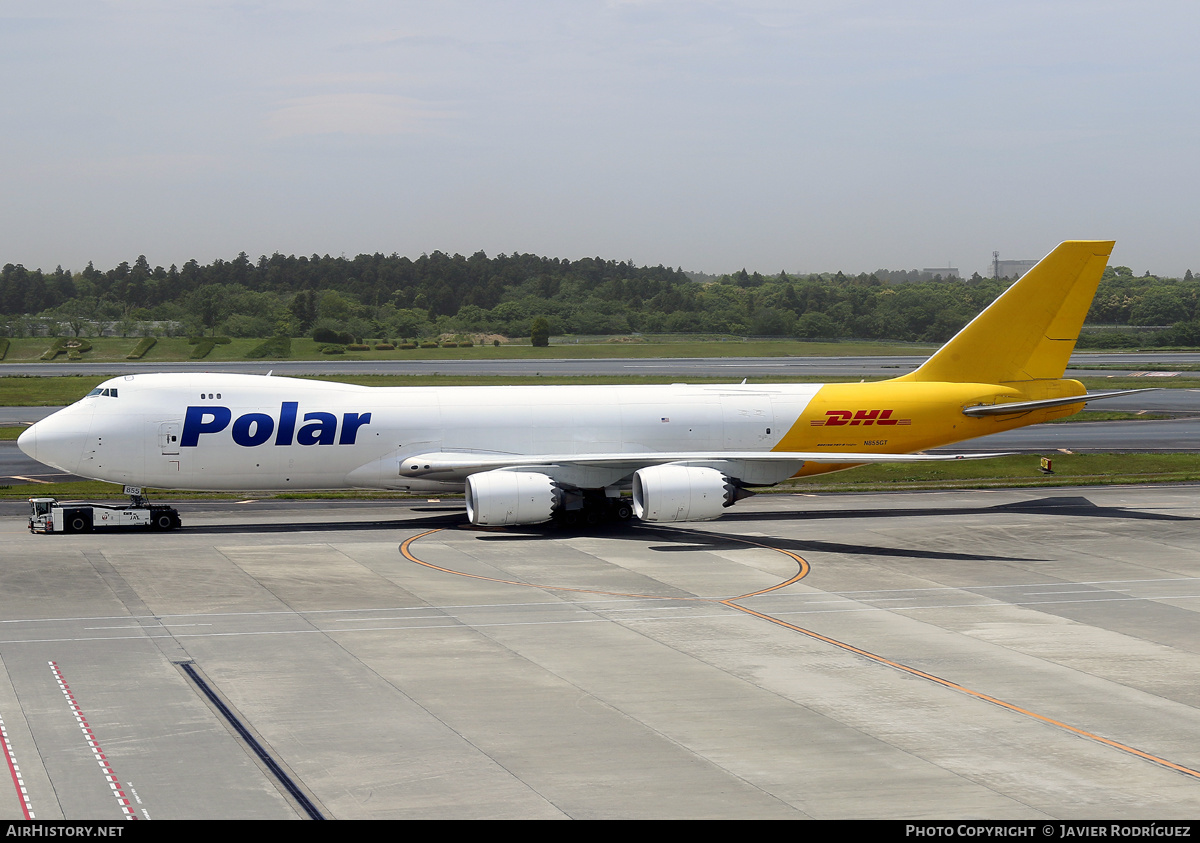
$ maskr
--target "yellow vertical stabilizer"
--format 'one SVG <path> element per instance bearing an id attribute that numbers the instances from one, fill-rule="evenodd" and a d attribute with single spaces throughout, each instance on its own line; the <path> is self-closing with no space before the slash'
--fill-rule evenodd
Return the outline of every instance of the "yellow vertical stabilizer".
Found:
<path id="1" fill-rule="evenodd" d="M 1062 377 L 1115 241 L 1064 241 L 916 370 L 895 380 L 903 381 L 1000 384 Z"/>

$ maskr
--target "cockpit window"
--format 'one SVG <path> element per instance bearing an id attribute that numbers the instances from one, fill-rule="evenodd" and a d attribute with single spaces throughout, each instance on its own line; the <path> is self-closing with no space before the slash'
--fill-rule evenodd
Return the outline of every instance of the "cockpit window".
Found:
<path id="1" fill-rule="evenodd" d="M 99 396 L 116 397 L 118 396 L 118 392 L 117 388 L 102 388 L 98 387 L 89 392 L 86 397 Z"/>

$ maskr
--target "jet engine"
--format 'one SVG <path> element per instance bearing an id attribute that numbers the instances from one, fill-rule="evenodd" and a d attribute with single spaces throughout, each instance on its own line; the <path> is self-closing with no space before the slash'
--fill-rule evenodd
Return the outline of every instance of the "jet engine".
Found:
<path id="1" fill-rule="evenodd" d="M 466 484 L 466 501 L 468 517 L 472 524 L 483 526 L 534 524 L 549 521 L 561 504 L 562 490 L 548 475 L 535 472 L 493 470 L 468 476 Z"/>
<path id="2" fill-rule="evenodd" d="M 722 515 L 722 510 L 731 505 L 742 496 L 736 486 L 723 473 L 711 468 L 669 464 L 644 468 L 635 472 L 633 480 L 633 497 L 635 513 L 642 520 L 653 522 L 676 522 L 710 520 Z"/>

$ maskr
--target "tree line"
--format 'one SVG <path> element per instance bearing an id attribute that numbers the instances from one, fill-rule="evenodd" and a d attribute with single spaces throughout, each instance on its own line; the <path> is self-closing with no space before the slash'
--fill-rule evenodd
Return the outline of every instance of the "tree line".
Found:
<path id="1" fill-rule="evenodd" d="M 668 332 L 833 339 L 848 338 L 943 343 L 1008 287 L 1010 278 L 931 279 L 916 270 L 795 275 L 740 272 L 717 276 L 692 275 L 679 268 L 635 266 L 632 262 L 589 258 L 573 261 L 525 254 L 461 256 L 435 252 L 416 258 L 378 254 L 353 257 L 271 255 L 253 261 L 243 252 L 230 261 L 151 267 L 144 256 L 102 272 L 89 263 L 81 272 L 29 270 L 10 263 L 0 269 L 0 337 L 69 330 L 80 336 L 102 323 L 125 335 L 170 332 L 251 337 L 310 335 L 320 328 L 366 337 L 422 338 L 452 333 L 529 337 L 537 319 L 554 334 L 597 335 Z M 1088 332 L 1082 344 L 1135 340 L 1132 344 L 1200 345 L 1200 284 L 1189 272 L 1181 279 L 1134 275 L 1128 267 L 1107 268 L 1087 320 L 1107 328 Z M 1158 332 L 1122 333 L 1121 327 L 1158 326 Z"/>

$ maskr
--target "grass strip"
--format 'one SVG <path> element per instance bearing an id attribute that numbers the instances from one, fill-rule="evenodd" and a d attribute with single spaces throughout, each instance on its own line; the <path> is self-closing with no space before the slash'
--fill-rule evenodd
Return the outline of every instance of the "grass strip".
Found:
<path id="1" fill-rule="evenodd" d="M 499 345 L 439 346 L 406 348 L 398 346 L 346 352 L 345 359 L 391 360 L 580 359 L 632 359 L 656 357 L 692 358 L 733 357 L 909 356 L 931 354 L 936 345 L 889 342 L 800 342 L 793 340 L 744 340 L 732 337 L 729 341 L 681 340 L 556 342 L 548 347 L 534 348 L 526 340 Z M 180 362 L 192 359 L 193 348 L 188 339 L 162 337 L 144 356 L 147 361 Z M 129 352 L 129 338 L 98 337 L 89 339 L 88 361 L 105 362 L 125 360 Z M 265 338 L 219 338 L 216 347 L 210 350 L 206 360 L 244 360 Z M 11 338 L 6 362 L 30 362 L 38 360 L 54 340 L 43 338 Z M 286 358 L 294 360 L 321 360 L 323 345 L 309 338 L 293 338 Z"/>
<path id="2" fill-rule="evenodd" d="M 1040 456 L 1023 454 L 984 460 L 969 460 L 918 464 L 883 464 L 859 467 L 852 470 L 787 481 L 776 487 L 776 491 L 807 492 L 830 492 L 1060 486 L 1154 483 L 1186 483 L 1200 481 L 1200 454 L 1188 453 L 1064 454 L 1051 451 L 1046 453 L 1053 461 L 1053 475 L 1039 472 Z"/>

